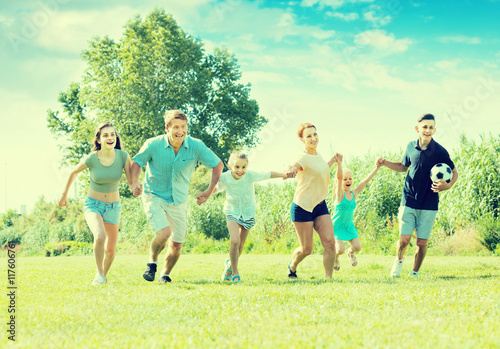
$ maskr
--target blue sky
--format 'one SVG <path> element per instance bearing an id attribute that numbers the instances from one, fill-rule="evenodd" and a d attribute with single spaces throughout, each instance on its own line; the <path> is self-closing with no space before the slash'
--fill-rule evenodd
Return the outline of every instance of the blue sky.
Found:
<path id="1" fill-rule="evenodd" d="M 383 151 L 397 151 L 415 138 L 414 121 L 421 113 L 430 112 L 437 116 L 436 140 L 450 150 L 457 147 L 458 136 L 463 133 L 472 138 L 484 133 L 500 134 L 499 112 L 500 108 L 500 30 L 496 18 L 500 10 L 500 1 L 402 1 L 350 0 L 257 1 L 234 0 L 109 1 L 27 0 L 20 2 L 1 2 L 0 7 L 0 101 L 2 105 L 0 120 L 0 149 L 3 155 L 0 165 L 0 213 L 6 206 L 18 209 L 24 204 L 30 209 L 41 194 L 54 201 L 64 186 L 69 171 L 58 168 L 61 155 L 46 126 L 46 110 L 59 108 L 56 97 L 74 81 L 79 81 L 84 67 L 79 55 L 91 37 L 108 35 L 119 41 L 126 20 L 138 14 L 144 17 L 155 7 L 160 7 L 171 13 L 185 31 L 203 41 L 208 52 L 215 47 L 225 46 L 236 55 L 243 73 L 242 82 L 252 84 L 252 97 L 258 101 L 262 113 L 271 120 L 261 135 L 262 142 L 252 154 L 251 168 L 258 170 L 282 170 L 302 149 L 295 132 L 298 123 L 307 121 L 317 125 L 320 136 L 320 151 L 327 158 L 333 150 L 350 157 Z"/>

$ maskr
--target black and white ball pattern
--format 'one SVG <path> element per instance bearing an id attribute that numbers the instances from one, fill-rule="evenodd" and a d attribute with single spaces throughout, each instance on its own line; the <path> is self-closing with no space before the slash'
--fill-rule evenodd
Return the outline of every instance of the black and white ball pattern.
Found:
<path id="1" fill-rule="evenodd" d="M 446 182 L 449 183 L 453 177 L 451 168 L 446 164 L 444 163 L 438 163 L 431 169 L 430 176 L 433 182 L 434 181 L 441 180 Z"/>

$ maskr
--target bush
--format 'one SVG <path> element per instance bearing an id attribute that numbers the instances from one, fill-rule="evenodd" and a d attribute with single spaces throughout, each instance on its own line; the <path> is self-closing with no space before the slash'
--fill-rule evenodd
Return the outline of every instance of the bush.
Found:
<path id="1" fill-rule="evenodd" d="M 441 255 L 464 255 L 462 256 L 476 255 L 487 252 L 486 248 L 481 244 L 477 227 L 473 226 L 465 228 L 457 229 L 454 233 L 450 234 L 443 230 L 440 230 L 434 233 L 431 241 L 434 254 Z"/>
<path id="2" fill-rule="evenodd" d="M 23 236 L 21 241 L 24 249 L 28 250 L 32 250 L 43 251 L 44 247 L 49 241 L 50 233 L 50 229 L 49 225 L 39 225 L 37 224 L 26 232 Z"/>
<path id="3" fill-rule="evenodd" d="M 479 236 L 479 240 L 482 245 L 486 247 L 490 251 L 496 253 L 496 252 L 500 246 L 500 222 L 497 218 L 491 217 L 485 217 L 481 219 L 478 225 Z"/>
<path id="4" fill-rule="evenodd" d="M 253 249 L 261 253 L 276 252 L 288 252 L 298 246 L 298 242 L 293 224 L 290 218 L 290 207 L 292 203 L 297 181 L 292 180 L 288 180 L 284 183 L 281 181 L 273 180 L 266 185 L 255 184 L 256 192 L 257 211 L 256 218 L 256 224 L 250 234 L 252 235 Z"/>
<path id="5" fill-rule="evenodd" d="M 9 242 L 13 242 L 16 244 L 20 244 L 22 239 L 22 235 L 20 231 L 17 228 L 13 227 L 9 227 L 9 228 L 1 230 L 0 233 L 0 246 L 1 248 L 5 248 Z"/>
<path id="6" fill-rule="evenodd" d="M 190 208 L 188 219 L 188 228 L 190 233 L 201 234 L 205 236 L 216 240 L 220 240 L 228 237 L 226 218 L 223 212 L 223 210 L 225 195 L 219 194 L 211 197 L 209 201 L 200 206 L 196 204 L 195 200 L 192 196 L 188 200 L 188 204 Z"/>
<path id="7" fill-rule="evenodd" d="M 183 245 L 183 252 L 188 253 L 204 254 L 213 253 L 229 253 L 229 239 L 221 240 L 215 240 L 206 236 L 203 234 L 198 234 L 194 232 L 189 232 L 186 239 L 185 243 Z"/>
<path id="8" fill-rule="evenodd" d="M 149 246 L 154 235 L 154 233 L 150 227 L 145 214 L 141 206 L 141 199 L 132 197 L 133 198 L 122 198 L 121 202 L 122 206 L 121 222 L 120 226 L 119 241 L 126 241 L 141 248 Z"/>
<path id="9" fill-rule="evenodd" d="M 58 256 L 66 253 L 71 250 L 72 253 L 77 251 L 83 254 L 91 254 L 93 250 L 93 245 L 88 243 L 73 241 L 63 241 L 61 242 L 48 243 L 44 246 L 45 252 L 46 257 L 54 256 Z"/>
<path id="10" fill-rule="evenodd" d="M 459 174 L 458 180 L 452 189 L 440 194 L 440 216 L 437 222 L 437 226 L 444 229 L 448 232 L 453 232 L 455 228 L 465 227 L 486 217 L 499 218 L 500 186 L 500 137 L 490 137 L 482 136 L 480 144 L 468 139 L 464 136 L 461 137 L 460 148 L 451 155 Z"/>
<path id="11" fill-rule="evenodd" d="M 1 215 L 0 218 L 0 229 L 8 228 L 14 226 L 17 222 L 19 218 L 19 214 L 14 210 L 13 209 L 9 209 L 6 213 Z"/>

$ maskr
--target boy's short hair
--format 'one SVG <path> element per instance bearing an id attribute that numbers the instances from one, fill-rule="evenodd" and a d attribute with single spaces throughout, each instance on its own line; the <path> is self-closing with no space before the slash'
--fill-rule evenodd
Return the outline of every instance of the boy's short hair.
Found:
<path id="1" fill-rule="evenodd" d="M 424 114 L 418 118 L 417 121 L 418 123 L 424 120 L 431 120 L 435 122 L 435 119 L 434 115 L 430 114 Z"/>
<path id="2" fill-rule="evenodd" d="M 173 119 L 188 120 L 186 115 L 180 110 L 169 110 L 165 112 L 164 116 L 165 126 L 169 127 L 171 122 Z"/>

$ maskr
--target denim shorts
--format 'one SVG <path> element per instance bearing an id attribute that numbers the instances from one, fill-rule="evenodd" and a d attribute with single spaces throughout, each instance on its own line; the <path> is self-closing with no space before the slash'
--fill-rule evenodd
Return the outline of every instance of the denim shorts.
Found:
<path id="1" fill-rule="evenodd" d="M 91 198 L 87 196 L 84 202 L 84 215 L 90 212 L 99 214 L 103 219 L 104 223 L 116 224 L 120 224 L 121 210 L 121 205 L 120 201 L 109 203 L 104 202 Z"/>
<path id="2" fill-rule="evenodd" d="M 310 222 L 314 221 L 318 217 L 324 215 L 328 215 L 329 213 L 327 205 L 324 199 L 322 202 L 315 206 L 312 212 L 309 212 L 292 202 L 291 211 L 290 210 L 291 216 L 291 222 Z"/>

